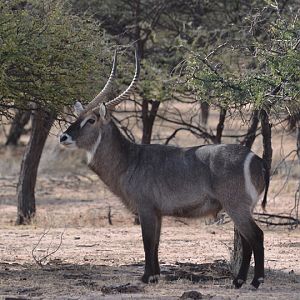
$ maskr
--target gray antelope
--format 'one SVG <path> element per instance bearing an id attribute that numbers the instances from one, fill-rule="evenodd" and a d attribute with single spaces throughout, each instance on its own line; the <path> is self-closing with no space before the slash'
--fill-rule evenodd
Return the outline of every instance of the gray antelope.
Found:
<path id="1" fill-rule="evenodd" d="M 84 108 L 77 101 L 75 107 L 78 117 L 60 137 L 60 143 L 69 148 L 80 148 L 86 151 L 88 165 L 110 189 L 113 193 L 119 197 L 128 209 L 139 215 L 141 225 L 145 256 L 145 270 L 141 279 L 144 283 L 157 282 L 160 272 L 158 253 L 162 216 L 198 217 L 217 214 L 222 209 L 226 211 L 233 221 L 240 234 L 242 243 L 242 262 L 237 276 L 233 282 L 236 288 L 241 287 L 246 280 L 251 258 L 253 251 L 255 264 L 254 277 L 251 283 L 256 289 L 264 280 L 264 259 L 263 232 L 256 224 L 252 216 L 252 212 L 261 194 L 265 191 L 262 206 L 266 206 L 266 197 L 269 184 L 269 173 L 263 160 L 244 146 L 232 144 L 207 145 L 185 148 L 155 144 L 148 145 L 136 144 L 125 138 L 112 119 L 111 112 L 115 106 L 127 99 L 136 87 L 140 72 L 139 60 L 136 53 L 136 68 L 132 82 L 125 91 L 114 99 L 108 100 L 116 70 L 116 55 L 115 53 L 111 74 L 103 90 Z"/>

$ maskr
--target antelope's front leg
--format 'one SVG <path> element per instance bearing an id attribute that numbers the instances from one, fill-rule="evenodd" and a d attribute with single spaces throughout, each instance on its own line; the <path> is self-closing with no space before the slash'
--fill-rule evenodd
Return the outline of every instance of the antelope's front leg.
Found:
<path id="1" fill-rule="evenodd" d="M 157 213 L 152 209 L 139 212 L 140 219 L 142 231 L 143 242 L 144 246 L 145 258 L 145 269 L 144 274 L 142 277 L 142 282 L 147 283 L 154 283 L 158 282 L 158 279 L 160 275 L 158 259 L 158 248 L 160 231 L 161 221 L 161 217 L 157 215 Z"/>

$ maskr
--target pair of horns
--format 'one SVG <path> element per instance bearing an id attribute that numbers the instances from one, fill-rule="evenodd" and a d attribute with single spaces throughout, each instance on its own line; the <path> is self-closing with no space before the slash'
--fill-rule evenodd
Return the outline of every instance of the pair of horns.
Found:
<path id="1" fill-rule="evenodd" d="M 109 77 L 104 87 L 98 95 L 88 104 L 84 110 L 84 112 L 88 111 L 94 108 L 100 104 L 101 103 L 105 102 L 105 106 L 109 109 L 111 109 L 123 101 L 127 99 L 134 90 L 136 87 L 139 78 L 140 72 L 140 65 L 137 50 L 135 52 L 135 73 L 133 78 L 130 84 L 126 90 L 118 96 L 111 100 L 107 102 L 106 102 L 109 95 L 111 91 L 113 83 L 114 80 L 116 75 L 117 61 L 117 51 L 114 53 L 112 69 Z"/>

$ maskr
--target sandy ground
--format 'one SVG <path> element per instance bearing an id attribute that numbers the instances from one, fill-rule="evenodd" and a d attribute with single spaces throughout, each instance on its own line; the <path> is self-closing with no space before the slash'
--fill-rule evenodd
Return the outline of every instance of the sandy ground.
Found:
<path id="1" fill-rule="evenodd" d="M 265 233 L 266 271 L 266 282 L 256 291 L 251 290 L 249 285 L 253 272 L 251 268 L 247 284 L 237 291 L 231 285 L 232 280 L 229 265 L 233 236 L 232 224 L 226 217 L 225 224 L 217 224 L 207 220 L 190 220 L 178 218 L 164 218 L 159 255 L 163 274 L 158 284 L 143 285 L 139 280 L 143 272 L 143 262 L 144 258 L 140 227 L 133 224 L 133 217 L 84 164 L 84 157 L 76 152 L 67 153 L 57 147 L 55 140 L 52 136 L 42 159 L 36 189 L 37 214 L 31 226 L 15 226 L 16 212 L 16 189 L 20 160 L 23 148 L 11 149 L 0 148 L 0 207 L 1 211 L 0 230 L 0 299 L 178 299 L 185 292 L 194 290 L 201 293 L 203 299 L 300 299 L 300 229 L 290 230 L 285 226 L 267 226 L 260 224 Z M 285 169 L 281 167 L 272 181 L 268 207 L 268 213 L 288 213 L 294 207 L 294 192 L 298 183 L 299 168 L 293 168 L 286 182 Z M 108 211 L 111 211 L 112 225 L 108 223 Z"/>

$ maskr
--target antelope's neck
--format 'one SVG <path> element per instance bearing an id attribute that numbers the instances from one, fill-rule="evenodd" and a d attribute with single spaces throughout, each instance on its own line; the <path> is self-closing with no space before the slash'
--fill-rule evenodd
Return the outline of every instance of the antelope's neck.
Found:
<path id="1" fill-rule="evenodd" d="M 111 190 L 111 191 L 120 196 L 122 188 L 121 186 L 122 178 L 125 174 L 130 162 L 130 157 L 136 150 L 137 145 L 134 144 L 127 140 L 121 133 L 115 124 L 111 121 L 104 129 L 102 133 L 101 132 L 91 150 L 87 152 L 89 166 Z"/>

